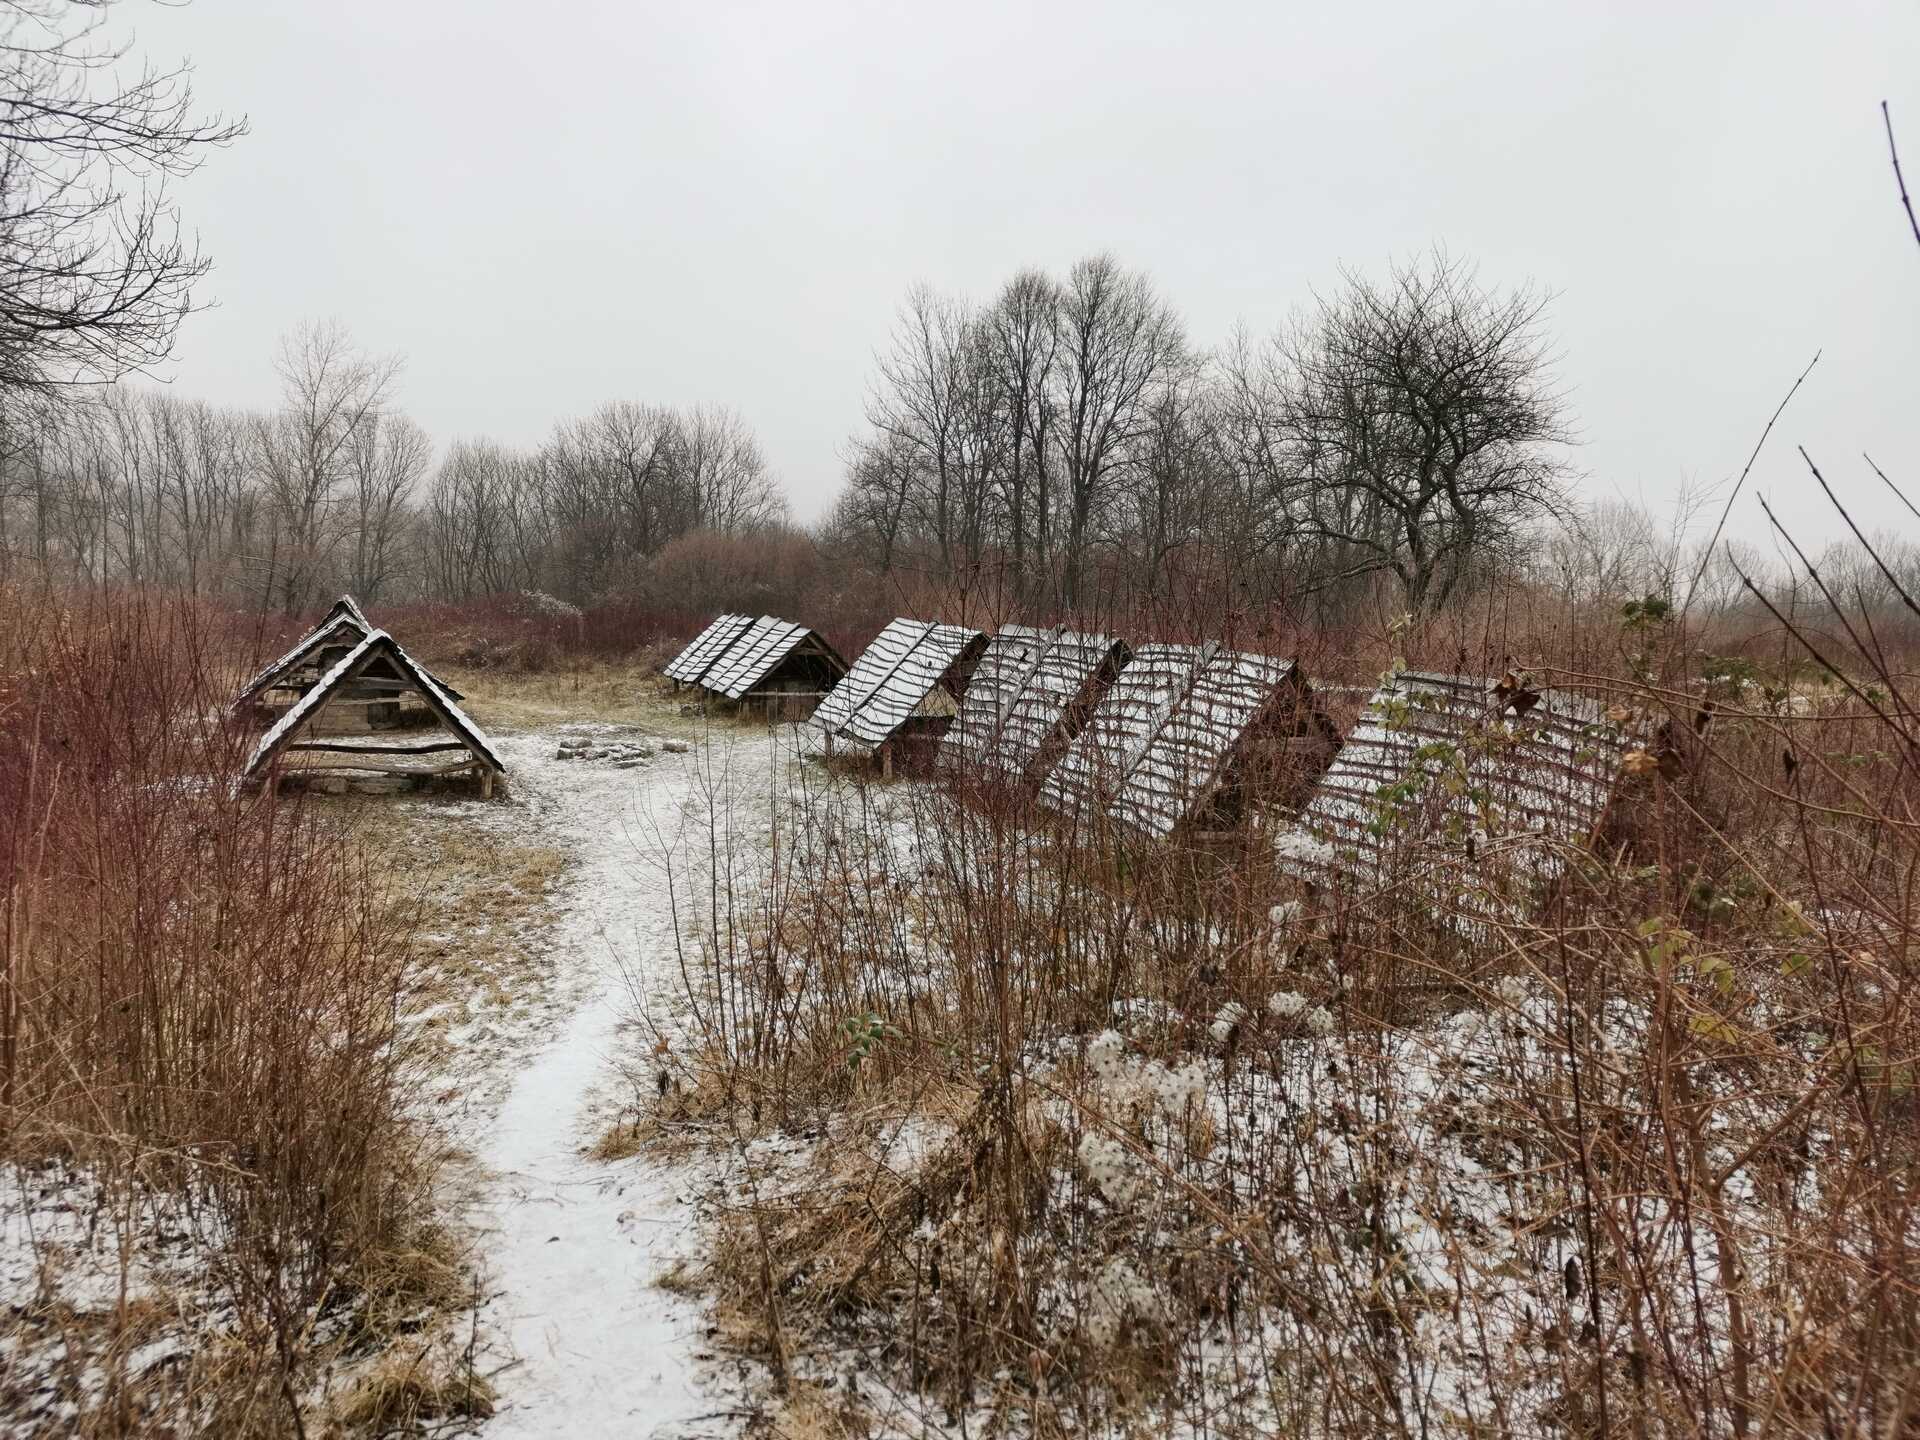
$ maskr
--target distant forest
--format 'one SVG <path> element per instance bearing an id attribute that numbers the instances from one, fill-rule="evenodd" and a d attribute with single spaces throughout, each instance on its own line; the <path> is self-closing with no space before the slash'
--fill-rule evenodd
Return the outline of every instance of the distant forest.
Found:
<path id="1" fill-rule="evenodd" d="M 546 443 L 523 451 L 475 437 L 437 446 L 399 405 L 401 362 L 364 354 L 339 327 L 300 328 L 277 356 L 283 403 L 268 413 L 228 408 L 139 385 L 17 387 L 6 400 L 0 442 L 0 572 L 76 584 L 158 583 L 292 614 L 343 588 L 374 604 L 533 592 L 585 607 L 601 603 L 831 605 L 878 582 L 901 592 L 937 587 L 1061 611 L 1157 601 L 1284 607 L 1298 619 L 1338 620 L 1364 597 L 1418 613 L 1489 585 L 1536 584 L 1584 601 L 1676 592 L 1692 583 L 1700 543 L 1681 534 L 1702 507 L 1683 498 L 1666 522 L 1623 503 L 1579 504 L 1571 487 L 1571 424 L 1551 372 L 1541 296 L 1483 290 L 1470 268 L 1440 255 L 1374 283 L 1354 274 L 1279 335 L 1201 351 L 1146 277 L 1096 255 L 1059 278 L 1022 271 L 984 306 L 914 289 L 878 362 L 837 502 L 819 526 L 799 528 L 750 424 L 735 410 L 615 402 L 556 425 Z M 1739 579 L 1719 557 L 1702 579 L 1708 604 L 1735 602 Z M 1910 540 L 1886 548 L 1913 584 L 1920 558 Z M 1877 594 L 1885 580 L 1854 560 L 1847 576 Z"/>

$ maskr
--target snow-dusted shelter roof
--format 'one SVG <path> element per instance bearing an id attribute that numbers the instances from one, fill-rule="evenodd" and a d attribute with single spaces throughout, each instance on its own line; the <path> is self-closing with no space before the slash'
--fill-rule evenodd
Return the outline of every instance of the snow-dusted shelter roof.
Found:
<path id="1" fill-rule="evenodd" d="M 889 624 L 871 643 L 817 709 L 809 722 L 830 738 L 870 748 L 884 744 L 914 716 L 933 714 L 936 697 L 942 693 L 955 700 L 965 688 L 970 666 L 985 642 L 981 631 L 900 617 Z"/>
<path id="2" fill-rule="evenodd" d="M 664 673 L 668 678 L 680 683 L 699 683 L 714 665 L 755 624 L 752 617 L 728 612 L 718 616 L 665 667 Z"/>
<path id="3" fill-rule="evenodd" d="M 1431 888 L 1418 878 L 1441 868 L 1458 873 L 1447 880 L 1448 900 L 1468 912 L 1511 908 L 1522 900 L 1519 888 L 1560 875 L 1566 846 L 1586 843 L 1601 827 L 1634 736 L 1593 699 L 1563 690 L 1532 690 L 1510 675 L 1499 680 L 1406 672 L 1389 677 L 1374 694 L 1297 822 L 1276 841 L 1281 868 L 1309 881 L 1365 895 L 1410 882 L 1422 896 Z"/>
<path id="4" fill-rule="evenodd" d="M 763 616 L 742 632 L 698 682 L 706 689 L 736 701 L 777 678 L 785 670 L 793 670 L 804 661 L 806 670 L 829 688 L 848 672 L 846 661 L 823 637 L 809 628 L 771 616 Z"/>
<path id="5" fill-rule="evenodd" d="M 1320 737 L 1331 748 L 1330 728 L 1316 710 L 1295 662 L 1228 649 L 1212 641 L 1204 646 L 1152 644 L 1136 650 L 1042 786 L 1041 801 L 1064 814 L 1087 819 L 1102 814 L 1123 828 L 1151 838 L 1163 838 L 1226 791 L 1239 789 L 1250 752 L 1264 738 Z"/>
<path id="6" fill-rule="evenodd" d="M 374 631 L 374 627 L 351 595 L 341 595 L 329 608 L 321 620 L 288 651 L 265 667 L 248 681 L 233 703 L 236 712 L 272 688 L 302 688 L 317 676 L 312 669 L 327 652 L 351 647 Z M 435 683 L 442 692 L 456 699 L 462 698 L 458 690 L 434 676 Z"/>
<path id="7" fill-rule="evenodd" d="M 278 757 L 287 752 L 317 752 L 339 757 L 334 763 L 339 769 L 427 775 L 460 769 L 503 774 L 506 768 L 484 733 L 468 718 L 452 697 L 385 632 L 376 630 L 365 636 L 326 672 L 261 738 L 243 770 L 242 781 L 254 781 Z M 374 671 L 416 691 L 452 739 L 400 740 L 385 736 L 305 737 L 326 709 L 359 679 Z"/>
<path id="8" fill-rule="evenodd" d="M 317 628 L 326 626 L 337 619 L 346 618 L 350 619 L 359 625 L 363 633 L 371 633 L 374 628 L 351 594 L 342 594 L 332 605 L 319 623 Z"/>
<path id="9" fill-rule="evenodd" d="M 986 644 L 962 700 L 955 721 L 941 741 L 939 763 L 957 769 L 980 769 L 1004 779 L 1019 780 L 1049 766 L 1086 717 L 1100 689 L 1125 662 L 1129 652 L 1124 643 L 1106 635 L 1011 625 L 1002 627 Z"/>

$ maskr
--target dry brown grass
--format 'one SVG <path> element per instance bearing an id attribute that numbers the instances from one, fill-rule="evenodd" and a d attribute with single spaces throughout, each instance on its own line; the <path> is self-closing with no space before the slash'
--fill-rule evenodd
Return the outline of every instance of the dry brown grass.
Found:
<path id="1" fill-rule="evenodd" d="M 432 1302 L 446 1287 L 398 1258 L 425 1253 L 439 1150 L 406 1116 L 401 1098 L 420 1056 L 395 1018 L 411 979 L 410 932 L 373 894 L 362 858 L 317 811 L 276 796 L 243 794 L 229 783 L 253 739 L 226 714 L 209 616 L 194 602 L 135 593 L 78 599 L 10 592 L 0 595 L 0 953 L 0 1158 L 12 1163 L 8 1202 L 36 1224 L 34 1247 L 50 1260 L 71 1226 L 74 1196 L 92 1211 L 77 1306 L 43 1306 L 62 1336 L 60 1351 L 9 1356 L 28 1375 L 57 1363 L 76 1435 L 130 1433 L 149 1416 L 183 1434 L 285 1430 L 347 1336 L 380 1338 L 396 1310 Z M 152 1329 L 159 1304 L 192 1358 L 152 1366 L 133 1353 Z M 100 1304 L 116 1283 L 141 1305 Z"/>
<path id="2" fill-rule="evenodd" d="M 446 666 L 441 672 L 467 696 L 466 706 L 479 724 L 511 731 L 585 722 L 636 726 L 658 735 L 695 738 L 712 726 L 753 728 L 765 724 L 754 713 L 693 688 L 677 690 L 658 671 L 676 648 L 668 646 L 662 653 L 619 663 L 590 661 L 568 670 L 533 673 Z"/>
<path id="3" fill-rule="evenodd" d="M 722 919 L 697 956 L 709 1030 L 675 1062 L 688 1070 L 655 1110 L 664 1140 L 715 1144 L 733 1161 L 707 1268 L 680 1281 L 715 1296 L 730 1344 L 762 1358 L 789 1397 L 838 1369 L 875 1368 L 889 1401 L 1026 1435 L 1080 1434 L 1098 1425 L 1240 1434 L 1820 1435 L 1850 1424 L 1884 1434 L 1920 1405 L 1920 1294 L 1911 1267 L 1920 1058 L 1914 711 L 1882 668 L 1872 692 L 1886 719 L 1787 660 L 1717 722 L 1688 773 L 1629 785 L 1614 829 L 1530 915 L 1463 931 L 1441 899 L 1308 896 L 1295 919 L 1276 915 L 1298 893 L 1251 849 L 1156 849 L 1063 830 L 1020 806 L 920 785 L 819 784 L 784 822 L 767 884 L 714 898 Z M 1675 633 L 1628 625 L 1584 638 L 1582 655 L 1622 654 L 1621 693 L 1688 726 L 1710 661 Z M 1112 1027 L 1135 1075 L 1201 1068 L 1209 1109 L 1180 1115 L 1097 1072 L 1088 1041 Z M 903 1164 L 888 1135 L 911 1115 L 938 1141 Z M 1323 1035 L 1267 1004 L 1284 990 L 1327 1024 Z M 1415 662 L 1459 664 L 1452 635 Z"/>
<path id="4" fill-rule="evenodd" d="M 450 1059 L 448 1032 L 485 1016 L 506 1017 L 544 997 L 552 981 L 552 960 L 544 939 L 553 919 L 553 894 L 568 862 L 563 850 L 532 837 L 444 817 L 431 805 L 400 805 L 384 798 L 345 796 L 320 802 L 342 825 L 367 857 L 383 911 L 413 934 L 417 968 L 403 1000 L 406 1015 L 427 1015 L 414 1032 L 428 1059 L 443 1067 Z"/>
<path id="5" fill-rule="evenodd" d="M 378 1435 L 415 1432 L 431 1422 L 453 1420 L 483 1420 L 493 1415 L 495 1398 L 492 1386 L 472 1369 L 470 1362 L 423 1344 L 396 1346 L 373 1368 L 358 1378 L 333 1410 L 338 1421 L 354 1431 Z"/>

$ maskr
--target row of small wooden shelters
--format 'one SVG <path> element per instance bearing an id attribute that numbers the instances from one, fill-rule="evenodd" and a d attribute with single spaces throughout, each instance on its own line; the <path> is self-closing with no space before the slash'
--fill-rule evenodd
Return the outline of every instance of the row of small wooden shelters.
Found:
<path id="1" fill-rule="evenodd" d="M 295 645 L 251 678 L 231 703 L 235 715 L 250 714 L 269 723 L 242 770 L 242 784 L 260 785 L 270 772 L 323 788 L 406 789 L 453 780 L 470 781 L 487 797 L 507 768 L 490 740 L 461 708 L 462 694 L 414 660 L 391 634 L 374 626 L 350 595 L 343 595 Z"/>
<path id="2" fill-rule="evenodd" d="M 921 761 L 963 777 L 1023 787 L 1046 808 L 1078 823 L 1100 823 L 1151 841 L 1236 824 L 1252 805 L 1294 817 L 1278 827 L 1275 848 L 1282 865 L 1307 885 L 1382 888 L 1465 861 L 1490 879 L 1479 907 L 1491 913 L 1505 890 L 1558 875 L 1566 848 L 1598 833 L 1637 735 L 1625 718 L 1578 694 L 1453 675 L 1396 673 L 1385 680 L 1344 738 L 1324 712 L 1297 663 L 1216 643 L 1140 645 L 1102 634 L 1007 625 L 991 636 L 967 627 L 903 618 L 890 623 L 823 696 L 808 723 L 827 747 L 873 753 L 887 771 L 899 760 Z M 754 630 L 745 616 L 722 616 L 668 667 L 670 677 L 731 693 L 701 676 L 728 673 L 727 653 Z M 756 662 L 737 665 L 740 679 L 756 673 Z"/>
<path id="3" fill-rule="evenodd" d="M 767 614 L 758 618 L 730 613 L 717 617 L 664 670 L 677 687 L 692 686 L 734 703 L 760 706 L 772 720 L 804 718 L 839 682 L 849 668 L 835 648 L 814 630 Z"/>

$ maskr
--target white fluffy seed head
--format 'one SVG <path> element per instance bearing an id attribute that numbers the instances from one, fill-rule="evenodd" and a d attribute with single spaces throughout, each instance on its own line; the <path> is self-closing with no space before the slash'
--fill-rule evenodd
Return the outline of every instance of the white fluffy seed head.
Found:
<path id="1" fill-rule="evenodd" d="M 1178 1121 L 1183 1118 L 1191 1107 L 1196 1107 L 1204 1102 L 1206 1090 L 1206 1069 L 1199 1061 L 1174 1070 L 1156 1066 L 1151 1076 L 1151 1089 L 1157 1106 L 1169 1121 Z"/>
<path id="2" fill-rule="evenodd" d="M 1305 996 L 1293 991 L 1280 991 L 1273 994 L 1268 1001 L 1268 1008 L 1271 1014 L 1282 1019 L 1298 1018 L 1307 1008 L 1309 1002 Z"/>
<path id="3" fill-rule="evenodd" d="M 1134 1203 L 1143 1194 L 1145 1186 L 1134 1158 L 1124 1145 L 1105 1136 L 1089 1132 L 1082 1137 L 1076 1154 L 1083 1172 L 1103 1197 L 1117 1207 Z"/>
<path id="4" fill-rule="evenodd" d="M 1306 863 L 1323 864 L 1331 862 L 1334 857 L 1333 847 L 1303 830 L 1291 830 L 1280 835 L 1275 842 L 1274 849 L 1279 858 Z"/>
<path id="5" fill-rule="evenodd" d="M 1228 1001 L 1218 1010 L 1210 1027 L 1210 1033 L 1215 1045 L 1225 1045 L 1234 1031 L 1245 1019 L 1247 1012 L 1243 1005 L 1235 1001 Z"/>

